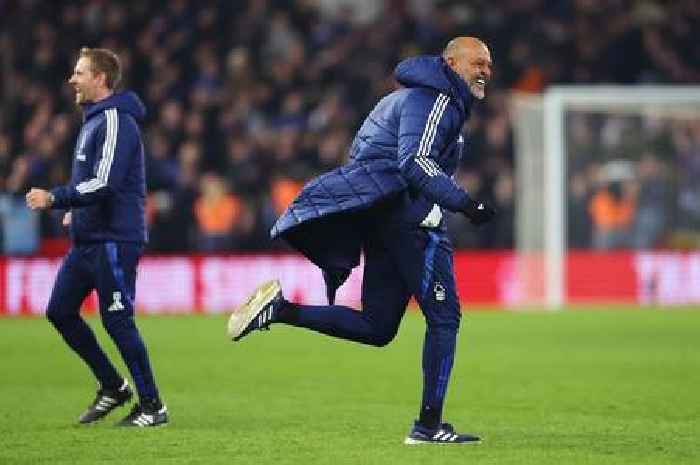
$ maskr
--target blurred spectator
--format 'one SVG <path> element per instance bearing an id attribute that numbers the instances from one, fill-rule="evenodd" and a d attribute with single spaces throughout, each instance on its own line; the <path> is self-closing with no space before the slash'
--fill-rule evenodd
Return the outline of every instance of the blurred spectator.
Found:
<path id="1" fill-rule="evenodd" d="M 273 209 L 276 216 L 280 216 L 302 190 L 303 183 L 287 177 L 281 176 L 275 178 L 272 183 L 271 190 L 271 200 Z"/>
<path id="2" fill-rule="evenodd" d="M 148 149 L 146 155 L 147 187 L 149 191 L 171 190 L 176 187 L 178 175 L 178 167 L 177 162 L 171 152 L 172 147 L 169 141 L 161 131 L 153 131 L 147 139 Z"/>
<path id="3" fill-rule="evenodd" d="M 499 217 L 499 221 L 495 222 L 492 241 L 490 246 L 494 248 L 513 248 L 514 244 L 514 217 L 515 213 L 514 196 L 514 181 L 512 176 L 508 171 L 498 176 L 494 184 L 494 206 L 498 212 Z"/>
<path id="4" fill-rule="evenodd" d="M 39 218 L 36 213 L 26 208 L 26 206 L 23 195 L 0 194 L 0 242 L 2 253 L 9 255 L 24 255 L 33 253 L 37 248 L 39 244 L 39 226 L 38 222 Z"/>
<path id="5" fill-rule="evenodd" d="M 568 197 L 567 220 L 568 248 L 587 248 L 591 246 L 591 233 L 592 229 L 591 216 L 588 207 L 590 201 L 588 183 L 586 173 L 578 172 L 571 177 L 568 184 Z"/>
<path id="6" fill-rule="evenodd" d="M 0 192 L 7 192 L 8 190 L 7 183 L 11 173 L 12 163 L 12 142 L 9 136 L 0 132 Z"/>
<path id="7" fill-rule="evenodd" d="M 600 187 L 591 199 L 589 209 L 593 224 L 593 246 L 598 249 L 611 249 L 629 246 L 631 229 L 635 214 L 635 194 L 633 181 L 622 182 L 614 181 Z"/>
<path id="8" fill-rule="evenodd" d="M 634 223 L 634 230 L 632 240 L 632 246 L 641 249 L 653 248 L 657 244 L 663 233 L 667 223 L 666 208 L 668 185 L 664 175 L 662 166 L 654 154 L 648 152 L 642 155 L 638 168 L 638 172 L 640 183 L 639 193 L 637 199 L 636 217 Z"/>
<path id="9" fill-rule="evenodd" d="M 240 193 L 257 194 L 265 191 L 267 184 L 260 182 L 265 178 L 264 167 L 260 162 L 258 153 L 256 153 L 254 144 L 252 140 L 241 133 L 240 135 L 229 139 L 227 145 L 227 158 L 224 173 L 233 191 Z"/>
<path id="10" fill-rule="evenodd" d="M 220 250 L 230 250 L 232 245 L 232 237 L 240 222 L 244 205 L 240 198 L 227 192 L 224 180 L 218 175 L 211 173 L 204 173 L 200 180 L 200 195 L 195 202 L 194 208 L 197 225 L 197 247 L 199 251 L 210 252 Z"/>
<path id="11" fill-rule="evenodd" d="M 682 228 L 700 229 L 700 185 L 697 181 L 700 177 L 700 121 L 694 124 L 678 125 L 673 130 L 672 140 L 676 149 L 678 168 L 678 185 L 677 202 L 679 206 L 678 222 Z"/>

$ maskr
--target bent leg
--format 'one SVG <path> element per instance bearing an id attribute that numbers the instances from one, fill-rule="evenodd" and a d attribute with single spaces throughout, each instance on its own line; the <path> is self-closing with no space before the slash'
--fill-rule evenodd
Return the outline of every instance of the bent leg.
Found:
<path id="1" fill-rule="evenodd" d="M 103 388 L 118 388 L 123 380 L 100 347 L 93 332 L 80 315 L 80 306 L 93 287 L 91 276 L 81 264 L 81 254 L 80 250 L 73 248 L 66 256 L 58 272 L 49 301 L 46 314 L 47 318 L 58 331 L 71 349 L 73 349 L 88 366 Z"/>
<path id="2" fill-rule="evenodd" d="M 365 245 L 365 261 L 362 291 L 362 310 L 358 311 L 349 307 L 337 305 L 316 306 L 288 303 L 279 312 L 279 321 L 292 325 L 309 329 L 338 338 L 375 346 L 385 346 L 393 339 L 397 331 L 410 295 L 387 251 L 375 239 L 369 239 Z"/>
<path id="3" fill-rule="evenodd" d="M 142 247 L 137 245 L 111 242 L 102 245 L 97 262 L 97 285 L 102 321 L 106 330 L 115 343 L 132 377 L 141 401 L 158 399 L 159 395 L 150 363 L 146 347 L 135 324 L 134 307 L 136 270 Z"/>

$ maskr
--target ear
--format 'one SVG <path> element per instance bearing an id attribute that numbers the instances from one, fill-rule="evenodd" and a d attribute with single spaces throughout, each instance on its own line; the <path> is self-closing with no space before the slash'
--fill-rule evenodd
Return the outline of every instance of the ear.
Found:
<path id="1" fill-rule="evenodd" d="M 452 56 L 449 56 L 445 58 L 446 63 L 454 70 L 457 63 L 456 59 Z"/>
<path id="2" fill-rule="evenodd" d="M 106 73 L 102 72 L 98 72 L 94 74 L 96 78 L 102 86 L 107 87 L 107 80 Z"/>

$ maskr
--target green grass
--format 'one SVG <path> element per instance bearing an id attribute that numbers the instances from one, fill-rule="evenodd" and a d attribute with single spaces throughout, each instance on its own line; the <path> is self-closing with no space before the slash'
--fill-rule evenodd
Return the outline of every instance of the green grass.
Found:
<path id="1" fill-rule="evenodd" d="M 160 388 L 171 413 L 171 425 L 155 430 L 122 430 L 111 425 L 128 410 L 123 408 L 100 425 L 79 428 L 73 421 L 94 395 L 94 385 L 87 371 L 43 319 L 0 319 L 0 464 L 308 464 L 577 464 L 667 464 L 700 463 L 700 311 L 625 310 L 546 313 L 473 312 L 464 316 L 445 418 L 465 430 L 483 435 L 486 441 L 478 446 L 403 446 L 402 440 L 417 412 L 420 389 L 420 351 L 425 323 L 416 313 L 407 314 L 398 338 L 385 349 L 368 348 L 285 327 L 275 326 L 270 333 L 256 334 L 234 345 L 224 338 L 224 316 L 139 317 L 140 326 L 148 343 Z M 102 342 L 108 340 L 97 320 L 92 320 Z M 111 355 L 116 354 L 112 343 L 106 342 Z"/>

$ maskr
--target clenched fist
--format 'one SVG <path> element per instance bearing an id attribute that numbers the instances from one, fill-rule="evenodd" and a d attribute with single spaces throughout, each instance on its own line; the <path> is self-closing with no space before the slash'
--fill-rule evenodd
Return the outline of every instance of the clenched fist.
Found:
<path id="1" fill-rule="evenodd" d="M 49 191 L 42 189 L 36 188 L 32 188 L 26 195 L 26 203 L 29 208 L 33 210 L 39 210 L 49 208 L 53 204 L 54 200 L 54 196 Z"/>
<path id="2" fill-rule="evenodd" d="M 497 212 L 494 208 L 485 201 L 477 202 L 470 200 L 467 208 L 463 212 L 469 219 L 473 225 L 478 226 L 487 223 L 493 219 Z"/>

